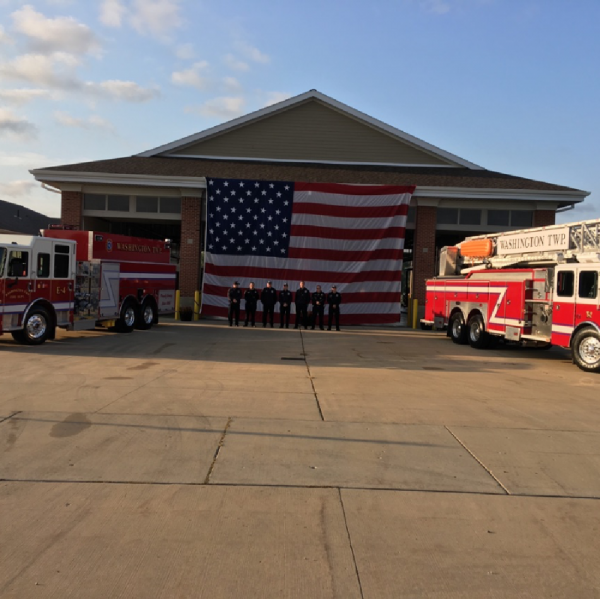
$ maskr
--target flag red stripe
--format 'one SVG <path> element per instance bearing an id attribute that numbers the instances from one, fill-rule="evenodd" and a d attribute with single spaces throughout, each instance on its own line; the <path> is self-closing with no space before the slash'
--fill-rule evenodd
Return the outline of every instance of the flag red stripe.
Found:
<path id="1" fill-rule="evenodd" d="M 373 186 L 365 185 L 354 185 L 334 183 L 316 183 L 296 182 L 294 185 L 294 191 L 298 192 L 303 191 L 313 191 L 317 192 L 347 195 L 369 195 L 373 196 L 401 194 L 412 194 L 416 187 L 412 186 L 377 185 Z"/>
<path id="2" fill-rule="evenodd" d="M 316 280 L 331 281 L 339 284 L 344 283 L 356 283 L 372 281 L 401 281 L 402 273 L 398 270 L 376 270 L 346 273 L 326 271 L 310 271 L 294 269 L 282 269 L 245 266 L 218 266 L 207 262 L 205 266 L 206 272 L 218 276 L 231 277 L 232 281 L 238 278 L 245 278 L 253 280 L 276 280 L 298 281 L 310 278 Z"/>
<path id="3" fill-rule="evenodd" d="M 313 237 L 333 239 L 365 240 L 370 239 L 400 238 L 405 239 L 405 227 L 393 227 L 377 229 L 342 229 L 331 227 L 322 227 L 311 225 L 296 225 L 292 224 L 290 232 L 292 237 Z"/>
<path id="4" fill-rule="evenodd" d="M 295 202 L 293 208 L 292 214 L 307 214 L 323 216 L 330 216 L 344 218 L 376 218 L 400 216 L 408 214 L 408 204 L 381 206 L 365 207 L 342 205 L 313 203 L 309 202 Z"/>
<path id="5" fill-rule="evenodd" d="M 344 314 L 342 303 L 341 310 L 340 323 L 342 327 L 349 325 L 374 324 L 394 324 L 399 322 L 401 314 Z M 224 318 L 228 318 L 228 309 L 224 307 L 208 305 L 203 305 L 202 310 L 202 316 L 214 316 Z M 256 323 L 262 323 L 262 311 L 257 310 L 256 317 Z M 293 313 L 290 317 L 290 326 L 294 327 L 296 315 Z M 277 309 L 275 312 L 274 322 L 279 326 L 279 313 Z M 243 323 L 245 316 L 243 308 L 240 312 L 240 321 Z M 328 320 L 328 314 L 326 309 L 324 318 L 325 326 L 327 326 Z"/>
<path id="6" fill-rule="evenodd" d="M 342 297 L 343 304 L 381 302 L 386 303 L 400 302 L 401 296 L 400 292 L 345 292 Z M 226 297 L 229 288 L 215 285 L 204 284 L 204 294 Z M 289 290 L 295 294 L 296 289 L 293 288 Z M 326 293 L 330 290 L 325 290 Z M 315 290 L 311 289 L 311 292 Z"/>
<path id="7" fill-rule="evenodd" d="M 361 252 L 357 251 L 332 250 L 330 249 L 302 248 L 290 247 L 288 253 L 288 258 L 310 259 L 334 261 L 353 262 L 367 262 L 380 259 L 389 260 L 403 260 L 403 249 L 379 249 Z"/>

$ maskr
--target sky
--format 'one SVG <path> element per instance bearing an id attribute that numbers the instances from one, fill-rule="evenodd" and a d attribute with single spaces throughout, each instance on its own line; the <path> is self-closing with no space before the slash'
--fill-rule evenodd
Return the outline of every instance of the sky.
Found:
<path id="1" fill-rule="evenodd" d="M 486 169 L 589 191 L 591 195 L 576 209 L 557 216 L 558 223 L 600 217 L 600 0 L 305 0 L 301 2 L 261 0 L 0 0 L 0 198 L 54 216 L 60 216 L 60 195 L 43 189 L 31 176 L 29 169 L 133 155 L 200 131 L 313 89 Z"/>

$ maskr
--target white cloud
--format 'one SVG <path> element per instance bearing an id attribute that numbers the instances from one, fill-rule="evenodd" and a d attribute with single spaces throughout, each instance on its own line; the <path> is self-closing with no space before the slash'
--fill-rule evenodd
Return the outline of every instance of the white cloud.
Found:
<path id="1" fill-rule="evenodd" d="M 286 92 L 273 91 L 267 93 L 267 99 L 263 107 L 267 107 L 275 104 L 285 100 L 293 96 Z"/>
<path id="2" fill-rule="evenodd" d="M 203 116 L 229 119 L 241 116 L 245 111 L 246 100 L 242 97 L 219 97 L 210 100 L 199 106 L 191 107 L 186 108 L 186 112 L 199 114 Z"/>
<path id="3" fill-rule="evenodd" d="M 121 0 L 103 0 L 100 5 L 100 13 L 99 20 L 105 25 L 111 27 L 120 27 L 124 17 L 127 12 L 126 8 Z"/>
<path id="4" fill-rule="evenodd" d="M 132 12 L 130 20 L 132 25 L 138 33 L 165 38 L 169 32 L 181 26 L 182 24 L 182 19 L 180 15 L 180 0 L 133 0 Z"/>
<path id="5" fill-rule="evenodd" d="M 93 115 L 86 119 L 74 117 L 64 112 L 58 111 L 54 113 L 55 120 L 60 124 L 67 127 L 86 129 L 101 129 L 114 132 L 114 127 L 110 122 L 96 115 Z"/>
<path id="6" fill-rule="evenodd" d="M 12 43 L 12 40 L 5 31 L 3 26 L 1 24 L 0 27 L 0 44 Z"/>
<path id="7" fill-rule="evenodd" d="M 238 93 L 242 91 L 242 85 L 238 80 L 233 77 L 224 77 L 222 81 L 223 87 L 228 93 Z"/>
<path id="8" fill-rule="evenodd" d="M 14 139 L 21 140 L 28 140 L 37 137 L 37 128 L 34 124 L 27 120 L 16 116 L 11 110 L 0 108 L 0 137 L 7 136 Z"/>
<path id="9" fill-rule="evenodd" d="M 144 102 L 152 99 L 160 95 L 159 90 L 154 88 L 146 88 L 139 86 L 136 82 L 117 80 L 110 80 L 99 83 L 95 83 L 87 82 L 84 89 L 93 94 L 108 97 L 115 100 L 122 100 L 130 102 Z"/>
<path id="10" fill-rule="evenodd" d="M 0 90 L 0 100 L 13 105 L 21 105 L 38 98 L 46 98 L 50 96 L 50 92 L 42 89 L 36 89 L 25 88 L 19 89 Z"/>
<path id="11" fill-rule="evenodd" d="M 447 13 L 451 10 L 451 6 L 449 0 L 419 0 L 419 4 L 427 11 L 436 14 L 443 14 Z"/>
<path id="12" fill-rule="evenodd" d="M 195 87 L 200 90 L 206 90 L 210 83 L 209 79 L 201 74 L 201 72 L 206 71 L 209 65 L 206 61 L 201 61 L 193 64 L 191 68 L 173 72 L 171 78 L 172 84 Z"/>
<path id="13" fill-rule="evenodd" d="M 96 37 L 90 28 L 71 17 L 46 18 L 43 14 L 39 13 L 29 4 L 12 13 L 14 30 L 28 37 L 30 45 L 35 51 L 44 52 L 68 52 L 76 54 L 99 53 L 100 45 Z"/>
<path id="14" fill-rule="evenodd" d="M 225 55 L 223 60 L 228 67 L 234 70 L 241 71 L 248 71 L 250 67 L 249 67 L 248 63 L 238 59 L 232 54 Z"/>
<path id="15" fill-rule="evenodd" d="M 109 80 L 98 83 L 92 82 L 86 82 L 79 79 L 75 71 L 78 61 L 73 55 L 62 53 L 55 53 L 50 55 L 32 54 L 23 55 L 8 63 L 0 64 L 0 79 L 21 81 L 51 89 L 72 92 L 84 93 L 88 95 L 132 102 L 143 102 L 151 99 L 159 95 L 159 91 L 155 89 L 142 87 L 135 82 L 118 80 Z"/>
<path id="16" fill-rule="evenodd" d="M 6 183 L 0 183 L 0 195 L 3 196 L 17 197 L 29 195 L 33 188 L 37 187 L 39 185 L 32 181 L 16 180 Z"/>
<path id="17" fill-rule="evenodd" d="M 192 60 L 195 55 L 193 44 L 189 43 L 179 45 L 176 49 L 175 53 L 177 57 L 183 60 Z"/>
<path id="18" fill-rule="evenodd" d="M 50 55 L 36 54 L 27 54 L 19 56 L 11 62 L 0 63 L 0 78 L 25 82 L 53 89 L 74 90 L 81 88 L 81 83 L 75 75 L 74 70 L 79 61 L 73 55 L 62 53 L 55 53 Z"/>
<path id="19" fill-rule="evenodd" d="M 61 164 L 66 161 L 62 159 L 52 159 L 42 154 L 31 152 L 18 152 L 13 151 L 9 152 L 0 152 L 0 167 L 14 167 L 37 168 L 43 166 L 49 166 L 52 164 Z"/>
<path id="20" fill-rule="evenodd" d="M 238 42 L 236 45 L 241 53 L 243 54 L 246 59 L 251 61 L 265 64 L 270 62 L 270 57 L 259 50 L 255 47 L 248 44 L 244 42 Z"/>

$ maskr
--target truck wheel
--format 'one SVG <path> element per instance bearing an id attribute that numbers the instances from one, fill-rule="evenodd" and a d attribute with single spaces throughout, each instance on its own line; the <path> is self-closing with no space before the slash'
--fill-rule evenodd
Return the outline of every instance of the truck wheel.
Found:
<path id="1" fill-rule="evenodd" d="M 596 330 L 590 327 L 579 330 L 575 335 L 572 342 L 573 362 L 581 369 L 587 372 L 600 372 L 600 333 Z"/>
<path id="2" fill-rule="evenodd" d="M 52 324 L 51 319 L 47 311 L 41 307 L 32 309 L 27 315 L 22 330 L 12 332 L 13 338 L 19 343 L 29 345 L 42 345 L 47 339 L 51 337 L 52 329 Z"/>
<path id="3" fill-rule="evenodd" d="M 464 320 L 462 313 L 458 312 L 451 317 L 448 328 L 449 335 L 454 343 L 463 345 L 467 343 L 468 339 L 467 333 L 468 333 Z"/>
<path id="4" fill-rule="evenodd" d="M 484 320 L 480 314 L 476 314 L 469 319 L 468 326 L 468 340 L 471 347 L 478 349 L 485 349 L 489 347 L 490 341 L 489 335 L 485 330 Z"/>
<path id="5" fill-rule="evenodd" d="M 137 306 L 133 301 L 129 300 L 125 302 L 122 308 L 120 318 L 116 321 L 115 330 L 120 333 L 129 333 L 133 331 L 137 316 Z"/>
<path id="6" fill-rule="evenodd" d="M 153 302 L 147 299 L 142 305 L 140 310 L 138 314 L 139 317 L 136 321 L 135 328 L 142 330 L 146 330 L 151 328 L 155 320 L 156 316 L 156 311 L 155 306 Z"/>

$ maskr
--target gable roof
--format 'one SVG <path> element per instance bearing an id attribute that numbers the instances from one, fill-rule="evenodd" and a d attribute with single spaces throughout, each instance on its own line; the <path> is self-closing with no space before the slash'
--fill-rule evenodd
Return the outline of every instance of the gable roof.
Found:
<path id="1" fill-rule="evenodd" d="M 481 167 L 452 154 L 342 103 L 316 90 L 311 90 L 307 92 L 208 129 L 141 153 L 136 156 L 143 157 L 170 156 L 181 151 L 187 147 L 254 125 L 261 121 L 298 107 L 309 102 L 316 102 L 340 113 L 351 119 L 394 139 L 399 142 L 420 150 L 441 160 L 449 167 L 455 166 L 479 170 Z M 223 159 L 236 159 L 230 155 Z M 239 159 L 247 159 L 251 156 L 243 156 Z M 273 157 L 264 157 L 268 160 Z"/>

